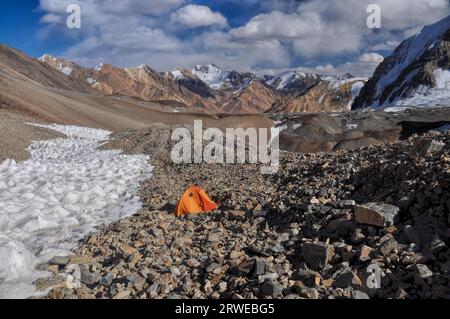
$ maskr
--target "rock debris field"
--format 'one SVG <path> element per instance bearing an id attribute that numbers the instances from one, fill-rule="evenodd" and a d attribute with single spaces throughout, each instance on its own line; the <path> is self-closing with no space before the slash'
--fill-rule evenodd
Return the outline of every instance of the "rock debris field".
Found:
<path id="1" fill-rule="evenodd" d="M 273 176 L 261 176 L 257 165 L 173 165 L 170 160 L 170 127 L 155 125 L 143 131 L 116 134 L 113 141 L 105 147 L 123 149 L 130 154 L 149 154 L 155 175 L 142 183 L 139 193 L 144 205 L 138 214 L 99 228 L 98 232 L 88 235 L 71 256 L 55 258 L 39 267 L 53 274 L 34 282 L 39 290 L 51 292 L 45 298 L 235 298 L 337 299 L 344 298 L 400 298 L 450 298 L 450 218 L 450 157 L 449 150 L 450 134 L 433 132 L 391 144 L 329 154 L 304 154 L 282 153 L 280 170 Z M 218 212 L 176 219 L 171 213 L 173 206 L 186 187 L 197 182 L 221 205 Z"/>

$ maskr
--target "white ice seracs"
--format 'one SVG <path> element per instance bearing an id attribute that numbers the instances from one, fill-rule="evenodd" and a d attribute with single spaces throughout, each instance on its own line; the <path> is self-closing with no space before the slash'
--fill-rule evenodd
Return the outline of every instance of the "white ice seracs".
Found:
<path id="1" fill-rule="evenodd" d="M 76 247 L 77 241 L 93 231 L 97 225 L 111 222 L 135 213 L 141 208 L 141 201 L 136 195 L 141 180 L 151 176 L 152 167 L 148 163 L 149 157 L 142 155 L 124 155 L 118 150 L 103 151 L 98 149 L 109 137 L 109 131 L 71 126 L 50 125 L 43 126 L 65 134 L 68 138 L 59 138 L 54 140 L 34 142 L 29 147 L 31 159 L 17 164 L 14 160 L 7 160 L 0 165 L 0 298 L 22 298 L 37 294 L 31 282 L 46 274 L 34 270 L 38 264 L 47 261 L 54 256 L 68 254 L 70 250 Z"/>

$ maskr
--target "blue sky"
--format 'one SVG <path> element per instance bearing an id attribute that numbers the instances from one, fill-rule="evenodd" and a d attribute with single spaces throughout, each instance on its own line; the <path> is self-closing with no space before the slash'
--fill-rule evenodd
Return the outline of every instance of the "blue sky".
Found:
<path id="1" fill-rule="evenodd" d="M 277 73 L 289 70 L 298 70 L 337 75 L 349 72 L 355 75 L 369 76 L 380 61 L 404 39 L 419 31 L 424 25 L 436 22 L 450 13 L 449 0 L 236 0 L 5 0 L 1 1 L 0 42 L 19 49 L 34 57 L 48 53 L 75 61 L 86 66 L 94 66 L 102 62 L 110 63 L 120 66 L 133 66 L 147 64 L 162 72 L 176 67 L 191 68 L 196 64 L 215 63 L 223 68 L 261 73 Z M 82 29 L 68 29 L 65 22 L 68 16 L 66 12 L 67 4 L 80 4 Z M 368 4 L 377 3 L 381 9 L 382 29 L 370 30 L 366 24 Z"/>

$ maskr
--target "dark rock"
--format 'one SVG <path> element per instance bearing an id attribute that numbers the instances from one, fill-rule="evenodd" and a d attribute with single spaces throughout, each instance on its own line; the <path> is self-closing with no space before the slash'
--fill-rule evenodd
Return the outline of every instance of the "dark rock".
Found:
<path id="1" fill-rule="evenodd" d="M 357 205 L 355 209 L 355 218 L 358 223 L 382 227 L 393 225 L 399 212 L 399 208 L 395 206 L 383 203 L 369 203 L 362 205 Z"/>
<path id="2" fill-rule="evenodd" d="M 261 275 L 264 275 L 266 270 L 266 264 L 263 260 L 257 259 L 255 262 L 254 272 L 253 273 L 253 277 L 257 277 Z"/>
<path id="3" fill-rule="evenodd" d="M 299 280 L 304 283 L 304 285 L 311 287 L 318 286 L 320 283 L 320 274 L 314 271 L 310 270 L 304 270 L 300 269 L 294 274 L 294 278 Z"/>
<path id="4" fill-rule="evenodd" d="M 334 247 L 331 245 L 320 243 L 304 243 L 301 248 L 302 256 L 306 263 L 312 268 L 316 270 L 320 269 L 326 266 L 330 262 L 334 255 Z"/>
<path id="5" fill-rule="evenodd" d="M 351 286 L 352 287 L 360 287 L 362 284 L 361 279 L 352 271 L 346 271 L 337 276 L 337 277 L 333 284 L 335 287 L 344 288 Z"/>
<path id="6" fill-rule="evenodd" d="M 251 261 L 246 261 L 242 263 L 238 266 L 238 270 L 240 274 L 245 275 L 249 275 L 252 270 L 254 269 L 255 265 L 255 260 L 249 260 Z"/>
<path id="7" fill-rule="evenodd" d="M 261 290 L 264 295 L 270 296 L 273 298 L 277 298 L 281 296 L 282 296 L 283 288 L 279 285 L 270 280 L 265 280 L 263 286 L 262 284 Z"/>
<path id="8" fill-rule="evenodd" d="M 110 286 L 112 283 L 114 279 L 114 275 L 111 273 L 107 273 L 107 274 L 100 278 L 99 283 L 104 286 Z"/>

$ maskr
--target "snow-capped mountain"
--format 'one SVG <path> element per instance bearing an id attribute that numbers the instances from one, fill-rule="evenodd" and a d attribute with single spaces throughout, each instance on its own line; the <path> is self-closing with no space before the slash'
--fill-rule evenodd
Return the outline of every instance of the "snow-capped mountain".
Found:
<path id="1" fill-rule="evenodd" d="M 351 110 L 352 104 L 367 80 L 366 78 L 354 78 L 350 77 L 340 78 L 316 75 L 316 83 L 312 85 L 303 91 L 299 90 L 295 90 L 291 93 L 282 95 L 282 98 L 277 101 L 268 112 L 273 113 L 311 112 L 324 112 L 347 111 Z"/>
<path id="2" fill-rule="evenodd" d="M 316 74 L 312 73 L 307 73 L 296 71 L 289 71 L 284 73 L 277 76 L 270 77 L 266 76 L 265 79 L 265 83 L 270 86 L 277 90 L 294 91 L 305 91 L 309 88 L 317 84 L 320 80 L 320 76 Z"/>
<path id="3" fill-rule="evenodd" d="M 424 27 L 419 33 L 402 42 L 395 50 L 393 54 L 385 59 L 376 70 L 373 76 L 361 91 L 354 104 L 353 109 L 369 107 L 374 108 L 383 108 L 389 106 L 422 106 L 426 107 L 441 106 L 450 106 L 450 15 L 448 17 L 432 25 Z"/>
<path id="4" fill-rule="evenodd" d="M 296 71 L 286 72 L 276 76 L 265 76 L 261 78 L 252 73 L 224 70 L 213 64 L 203 65 L 198 65 L 192 70 L 179 68 L 163 73 L 157 72 L 147 65 L 129 68 L 120 68 L 103 63 L 96 68 L 84 68 L 75 63 L 48 55 L 44 55 L 40 60 L 51 66 L 69 79 L 76 80 L 102 94 L 111 95 L 121 95 L 138 98 L 147 101 L 159 102 L 181 106 L 200 108 L 208 111 L 238 113 L 280 112 L 325 111 L 347 111 L 366 79 L 345 78 L 341 79 Z"/>
<path id="5" fill-rule="evenodd" d="M 235 71 L 228 71 L 224 70 L 213 64 L 209 64 L 205 65 L 196 65 L 194 69 L 190 72 L 194 75 L 209 86 L 211 89 L 218 90 L 230 89 L 237 90 L 241 90 L 247 87 L 257 77 L 253 74 L 249 73 L 242 73 Z"/>
<path id="6" fill-rule="evenodd" d="M 218 89 L 222 88 L 227 78 L 228 78 L 229 72 L 225 71 L 213 64 L 206 65 L 198 65 L 191 71 L 193 75 L 197 76 L 201 80 L 213 89 Z"/>

